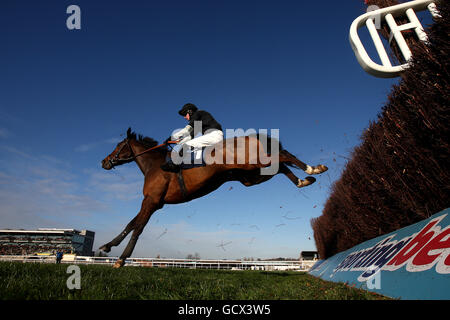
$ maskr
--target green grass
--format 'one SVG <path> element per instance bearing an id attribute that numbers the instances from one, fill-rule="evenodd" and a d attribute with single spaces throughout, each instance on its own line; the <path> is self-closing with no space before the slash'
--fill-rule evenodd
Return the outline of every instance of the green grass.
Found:
<path id="1" fill-rule="evenodd" d="M 125 267 L 120 269 L 114 269 L 110 266 L 92 265 L 80 265 L 81 273 L 81 289 L 69 290 L 65 284 L 70 274 L 66 273 L 68 264 L 48 264 L 34 263 L 0 262 L 0 299 L 5 300 L 111 300 L 137 299 L 166 300 L 273 300 L 283 299 L 290 300 L 302 300 L 331 299 L 335 300 L 350 299 L 364 300 L 369 299 L 386 299 L 386 298 L 369 292 L 349 287 L 345 285 L 321 280 L 302 272 L 199 270 L 168 268 Z"/>

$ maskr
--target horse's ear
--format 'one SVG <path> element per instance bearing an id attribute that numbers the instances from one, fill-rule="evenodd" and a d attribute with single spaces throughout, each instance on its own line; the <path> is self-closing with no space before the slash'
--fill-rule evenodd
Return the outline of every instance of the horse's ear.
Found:
<path id="1" fill-rule="evenodd" d="M 131 127 L 129 127 L 127 131 L 127 138 L 130 138 L 131 134 Z"/>

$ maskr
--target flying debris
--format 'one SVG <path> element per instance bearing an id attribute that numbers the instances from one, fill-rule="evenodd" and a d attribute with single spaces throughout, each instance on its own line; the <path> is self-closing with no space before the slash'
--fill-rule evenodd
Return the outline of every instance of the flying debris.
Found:
<path id="1" fill-rule="evenodd" d="M 223 243 L 223 240 L 220 245 L 219 245 L 216 247 L 220 247 L 225 251 L 226 251 L 225 249 L 225 245 L 226 246 L 232 243 L 231 241 L 229 242 Z"/>
<path id="2" fill-rule="evenodd" d="M 159 235 L 156 239 L 158 240 L 159 239 L 164 235 L 167 233 L 167 228 L 166 228 L 163 233 Z"/>
<path id="3" fill-rule="evenodd" d="M 273 228 L 272 234 L 276 232 L 274 231 L 278 228 L 287 225 L 284 223 L 280 223 L 282 224 L 275 225 L 274 230 Z"/>
<path id="4" fill-rule="evenodd" d="M 302 218 L 300 217 L 288 217 L 289 212 L 287 213 L 281 217 L 284 218 L 288 220 L 294 220 Z"/>
<path id="5" fill-rule="evenodd" d="M 191 215 L 187 216 L 187 218 L 191 218 L 192 217 L 196 214 L 196 209 Z"/>

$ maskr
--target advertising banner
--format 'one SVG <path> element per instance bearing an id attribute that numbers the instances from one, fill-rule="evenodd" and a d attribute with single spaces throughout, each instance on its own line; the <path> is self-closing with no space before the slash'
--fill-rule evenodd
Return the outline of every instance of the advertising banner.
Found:
<path id="1" fill-rule="evenodd" d="M 310 269 L 309 273 L 328 281 L 341 282 L 390 297 L 404 299 L 450 299 L 450 216 L 450 207 L 420 222 L 362 243 L 346 251 L 339 253 L 328 259 L 319 261 Z"/>

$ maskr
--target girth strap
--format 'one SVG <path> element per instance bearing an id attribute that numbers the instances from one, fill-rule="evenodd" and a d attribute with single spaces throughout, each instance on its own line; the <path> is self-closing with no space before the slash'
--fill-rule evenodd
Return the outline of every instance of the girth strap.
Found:
<path id="1" fill-rule="evenodd" d="M 182 174 L 182 170 L 180 170 L 177 174 L 178 180 L 182 194 L 183 198 L 187 197 L 186 196 L 186 192 L 187 194 L 186 188 Z"/>

